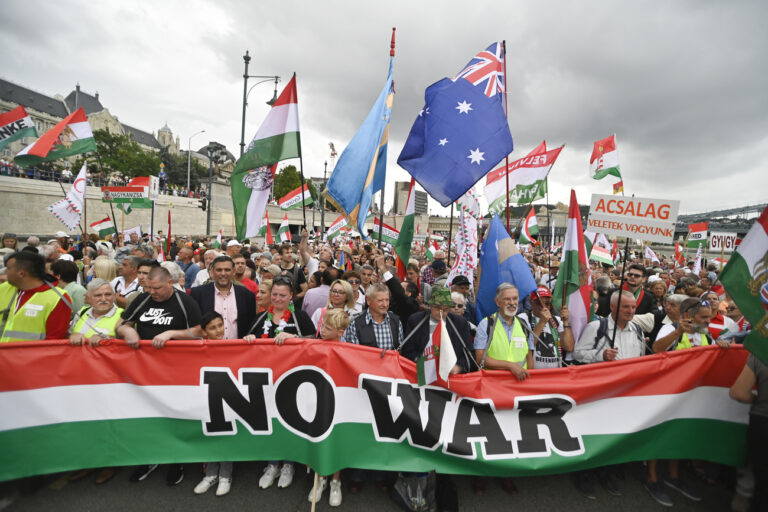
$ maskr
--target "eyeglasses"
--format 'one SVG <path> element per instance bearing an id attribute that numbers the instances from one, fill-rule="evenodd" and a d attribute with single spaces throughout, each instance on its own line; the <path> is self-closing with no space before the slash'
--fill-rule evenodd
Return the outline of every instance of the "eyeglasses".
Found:
<path id="1" fill-rule="evenodd" d="M 290 277 L 281 275 L 273 278 L 273 285 L 278 284 L 286 284 L 290 286 L 292 286 L 293 285 L 292 280 Z"/>
<path id="2" fill-rule="evenodd" d="M 711 302 L 708 300 L 701 300 L 700 302 L 700 306 L 705 307 L 707 307 L 711 305 Z"/>
<path id="3" fill-rule="evenodd" d="M 640 278 L 644 277 L 643 274 L 635 273 L 629 273 L 628 272 L 627 277 Z"/>
<path id="4" fill-rule="evenodd" d="M 343 290 L 334 289 L 330 291 L 331 294 L 338 295 L 345 295 L 345 291 Z"/>
<path id="5" fill-rule="evenodd" d="M 354 285 L 355 284 L 360 284 L 361 282 L 361 280 L 355 279 L 349 279 L 348 281 L 349 283 Z"/>
<path id="6" fill-rule="evenodd" d="M 453 307 L 457 309 L 463 309 L 465 308 L 465 304 L 454 304 Z"/>

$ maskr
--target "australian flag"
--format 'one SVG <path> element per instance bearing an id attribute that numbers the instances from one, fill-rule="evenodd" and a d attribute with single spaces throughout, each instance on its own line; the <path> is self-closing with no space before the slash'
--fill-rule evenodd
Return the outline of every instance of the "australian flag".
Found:
<path id="1" fill-rule="evenodd" d="M 502 43 L 495 43 L 474 57 L 454 79 L 445 78 L 427 88 L 425 92 L 425 104 L 412 127 L 397 163 L 411 174 L 422 187 L 443 206 L 453 203 L 513 150 L 513 142 L 503 105 L 505 87 L 503 71 L 504 59 Z"/>

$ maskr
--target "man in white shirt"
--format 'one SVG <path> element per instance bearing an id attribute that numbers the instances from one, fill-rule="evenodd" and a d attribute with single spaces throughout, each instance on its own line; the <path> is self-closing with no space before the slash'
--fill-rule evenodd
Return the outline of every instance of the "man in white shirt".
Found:
<path id="1" fill-rule="evenodd" d="M 611 296 L 610 304 L 611 314 L 605 319 L 590 322 L 583 331 L 574 349 L 574 356 L 576 360 L 585 363 L 591 363 L 624 359 L 645 355 L 646 346 L 642 329 L 632 322 L 636 307 L 636 300 L 633 293 L 626 291 L 622 291 L 620 309 L 618 305 L 620 291 L 615 291 Z M 618 326 L 613 344 L 611 344 L 615 325 Z M 604 329 L 600 329 L 601 323 L 605 323 Z M 600 330 L 602 334 L 596 339 Z"/>
<path id="2" fill-rule="evenodd" d="M 120 275 L 114 279 L 110 283 L 116 294 L 115 302 L 120 308 L 125 308 L 127 304 L 127 297 L 139 289 L 138 271 L 138 267 L 142 259 L 135 256 L 131 256 L 123 259 L 119 269 Z"/>

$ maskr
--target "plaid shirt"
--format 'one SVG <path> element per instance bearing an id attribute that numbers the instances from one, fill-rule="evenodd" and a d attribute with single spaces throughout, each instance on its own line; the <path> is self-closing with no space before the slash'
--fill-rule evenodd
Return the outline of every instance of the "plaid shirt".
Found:
<path id="1" fill-rule="evenodd" d="M 391 350 L 395 348 L 389 323 L 389 313 L 381 323 L 376 323 L 368 309 L 365 314 L 365 322 L 369 324 L 372 323 L 377 346 L 382 349 Z M 346 330 L 341 340 L 350 343 L 359 344 L 358 334 L 353 321 Z M 403 335 L 402 323 L 398 321 L 397 346 L 402 343 Z"/>
<path id="2" fill-rule="evenodd" d="M 430 285 L 434 285 L 435 279 L 431 266 L 425 265 L 421 271 L 421 281 L 425 283 Z"/>

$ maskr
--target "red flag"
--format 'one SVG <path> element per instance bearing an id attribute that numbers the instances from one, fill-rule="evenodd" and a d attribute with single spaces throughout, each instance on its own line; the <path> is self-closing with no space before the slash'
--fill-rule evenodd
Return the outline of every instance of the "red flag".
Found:
<path id="1" fill-rule="evenodd" d="M 616 239 L 614 239 L 613 244 L 611 251 L 611 255 L 615 265 L 618 260 L 620 255 L 618 245 Z"/>
<path id="2" fill-rule="evenodd" d="M 685 256 L 683 252 L 681 244 L 678 242 L 676 242 L 675 247 L 675 253 L 674 257 L 676 264 L 676 265 L 683 266 L 685 263 Z"/>
<path id="3" fill-rule="evenodd" d="M 265 219 L 266 231 L 266 235 L 265 237 L 267 246 L 268 245 L 274 245 L 275 243 L 271 230 L 271 227 L 269 223 L 268 212 L 265 212 L 266 220 Z"/>

